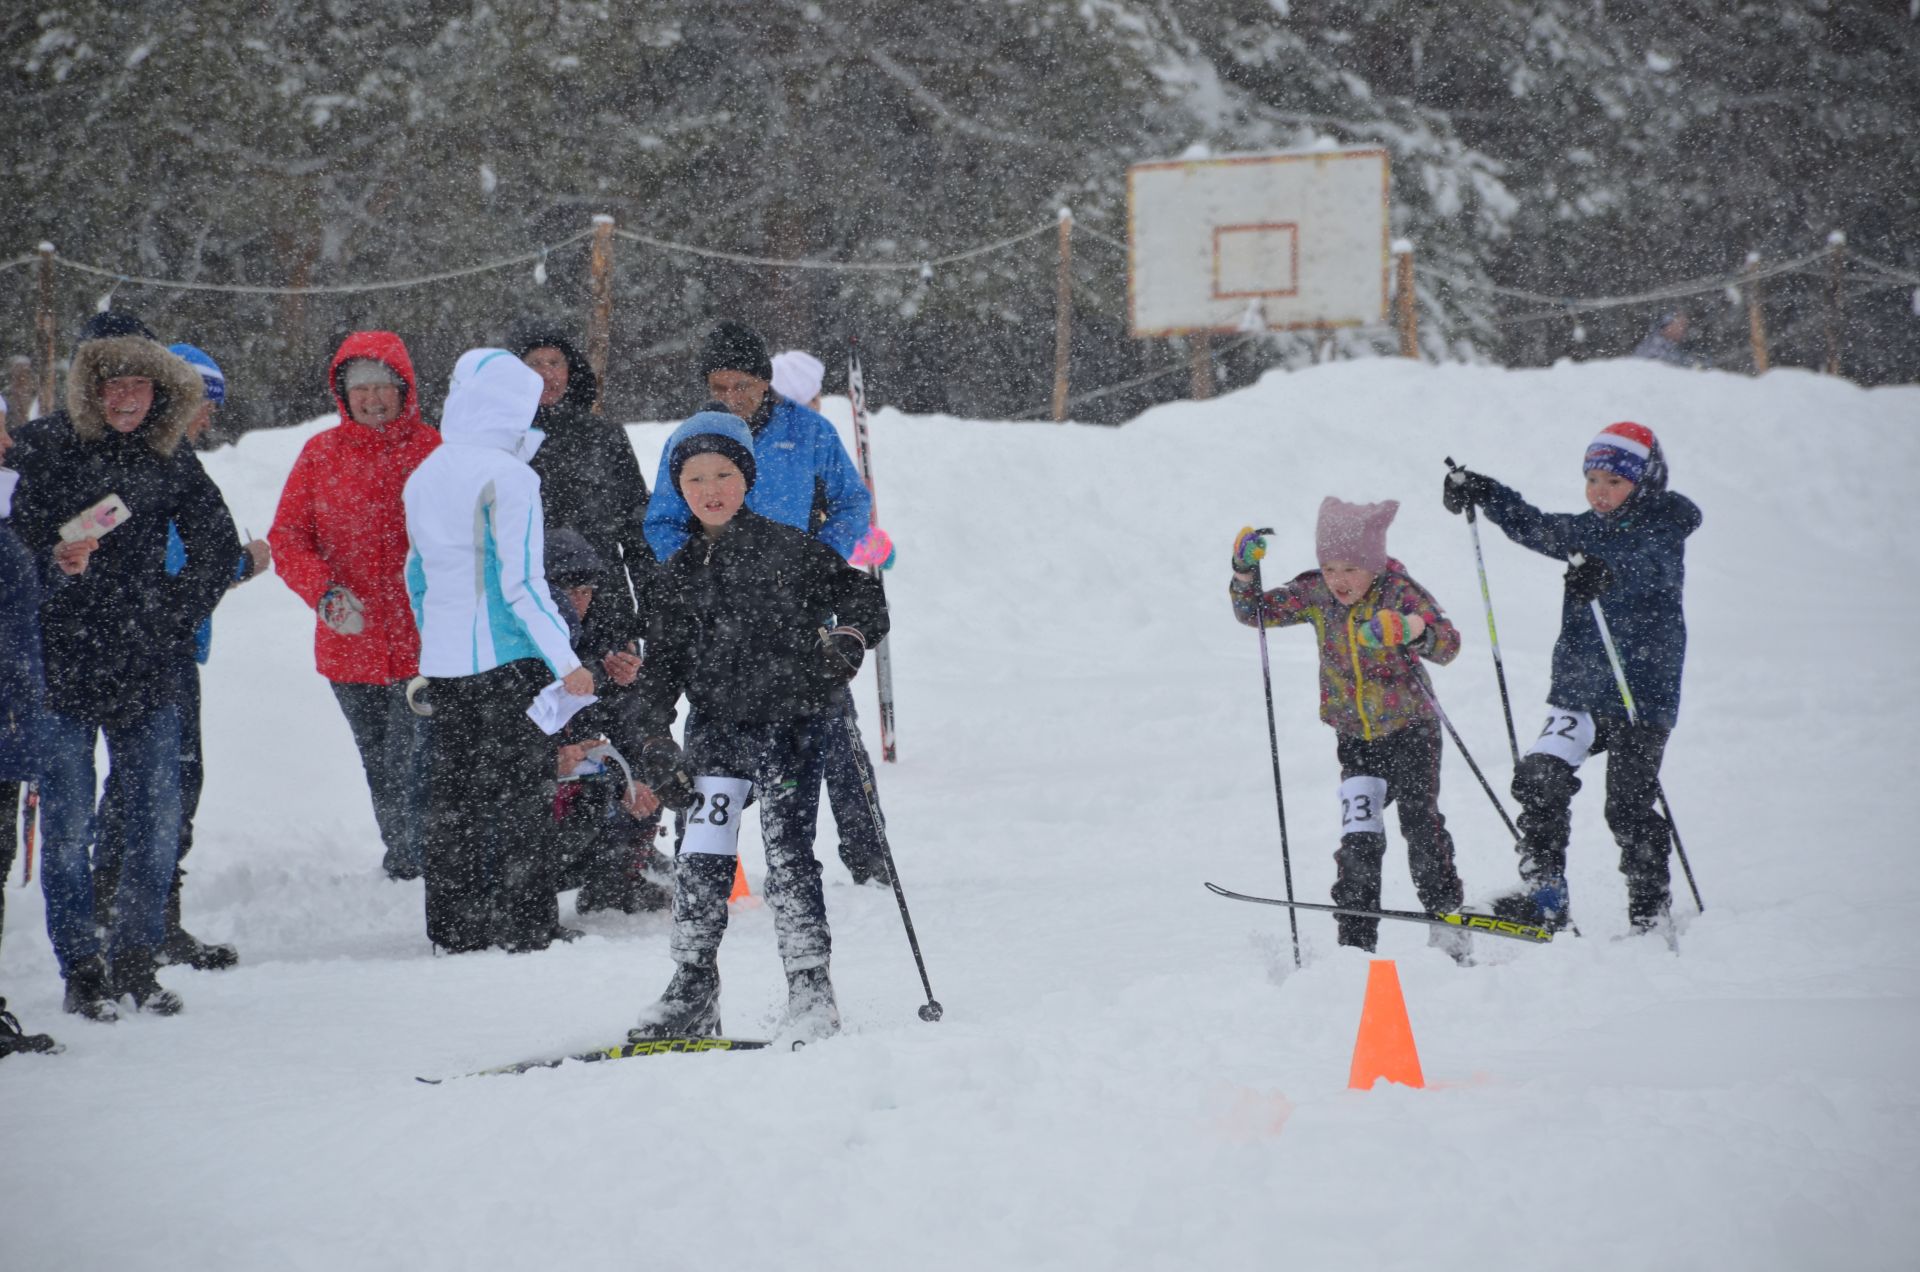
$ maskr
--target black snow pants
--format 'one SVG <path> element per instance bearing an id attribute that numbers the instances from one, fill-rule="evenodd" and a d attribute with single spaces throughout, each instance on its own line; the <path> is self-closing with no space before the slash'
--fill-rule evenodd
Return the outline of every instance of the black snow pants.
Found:
<path id="1" fill-rule="evenodd" d="M 1620 849 L 1620 869 L 1627 881 L 1630 917 L 1651 920 L 1669 903 L 1669 826 L 1655 805 L 1659 790 L 1659 773 L 1670 728 L 1645 722 L 1630 724 L 1623 716 L 1594 716 L 1595 738 L 1589 754 L 1607 753 L 1605 817 Z M 1556 756 L 1533 752 L 1523 757 L 1511 789 L 1520 806 L 1520 875 L 1528 881 L 1565 876 L 1571 802 L 1582 786 L 1574 768 Z"/>
<path id="2" fill-rule="evenodd" d="M 428 692 L 433 712 L 428 748 L 429 799 L 425 831 L 426 926 L 430 940 L 449 952 L 467 952 L 497 945 L 514 951 L 546 948 L 558 924 L 558 908 L 544 833 L 551 814 L 547 780 L 552 765 L 553 743 L 525 714 L 535 695 L 553 679 L 542 662 L 524 658 L 472 676 L 434 679 Z"/>
<path id="3" fill-rule="evenodd" d="M 1422 906 L 1432 913 L 1444 913 L 1458 909 L 1464 892 L 1455 864 L 1454 845 L 1438 806 L 1442 737 L 1437 723 L 1423 720 L 1371 741 L 1341 734 L 1337 749 L 1347 806 L 1343 811 L 1343 826 L 1378 826 L 1347 831 L 1335 856 L 1338 869 L 1331 900 L 1337 905 L 1376 909 L 1380 907 L 1382 866 L 1387 844 L 1383 820 L 1385 804 L 1397 805 L 1400 828 L 1407 842 L 1410 873 Z M 1379 920 L 1341 916 L 1337 918 L 1340 944 L 1374 949 Z M 1360 801 L 1376 798 L 1363 788 L 1348 784 L 1355 778 L 1373 778 L 1386 785 L 1379 807 L 1360 807 Z"/>
<path id="4" fill-rule="evenodd" d="M 821 784 L 821 718 L 807 717 L 769 723 L 716 722 L 697 715 L 689 721 L 686 761 L 697 786 L 705 778 L 730 778 L 748 782 L 758 803 L 767 865 L 764 895 L 773 915 L 781 960 L 788 973 L 827 965 L 832 944 L 814 844 Z M 699 798 L 689 812 L 675 872 L 672 956 L 680 963 L 708 963 L 714 958 L 728 922 L 728 898 L 736 869 L 739 802 L 722 794 Z"/>

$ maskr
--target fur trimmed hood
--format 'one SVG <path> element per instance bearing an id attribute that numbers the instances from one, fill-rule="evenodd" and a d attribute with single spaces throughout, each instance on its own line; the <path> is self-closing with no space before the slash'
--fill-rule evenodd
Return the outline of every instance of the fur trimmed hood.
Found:
<path id="1" fill-rule="evenodd" d="M 68 375 L 67 410 L 75 434 L 86 443 L 98 442 L 110 432 L 99 396 L 102 382 L 120 376 L 142 376 L 155 382 L 154 404 L 138 431 L 151 449 L 163 457 L 171 456 L 185 437 L 187 426 L 206 399 L 205 385 L 196 369 L 155 340 L 138 335 L 127 334 L 87 340 L 76 348 Z"/>

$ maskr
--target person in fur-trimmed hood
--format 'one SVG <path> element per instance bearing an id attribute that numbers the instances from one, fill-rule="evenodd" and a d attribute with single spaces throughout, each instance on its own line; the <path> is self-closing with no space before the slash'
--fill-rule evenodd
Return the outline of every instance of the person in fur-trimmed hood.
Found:
<path id="1" fill-rule="evenodd" d="M 180 816 L 177 678 L 162 672 L 192 654 L 193 634 L 228 588 L 241 546 L 221 495 L 183 440 L 205 397 L 199 373 L 164 347 L 138 318 L 121 310 L 93 316 L 81 331 L 68 376 L 66 408 L 20 429 L 13 463 L 21 478 L 13 521 L 21 540 L 36 557 L 45 585 L 40 614 L 48 695 L 43 734 L 42 818 L 46 833 L 43 879 L 49 933 L 66 985 L 66 1009 L 94 1020 L 113 1020 L 122 995 L 149 1012 L 172 1015 L 182 1004 L 154 978 L 155 956 L 165 936 L 165 905 L 177 857 Z M 114 775 L 127 791 L 125 853 L 112 917 L 97 911 L 88 849 L 95 802 L 94 746 L 103 731 Z M 169 524 L 187 550 L 188 563 L 176 576 L 167 570 Z"/>
<path id="2" fill-rule="evenodd" d="M 1436 915 L 1458 909 L 1464 891 L 1454 863 L 1454 846 L 1439 808 L 1441 732 L 1420 659 L 1444 666 L 1460 651 L 1460 636 L 1435 599 L 1386 553 L 1386 531 L 1400 505 L 1395 501 L 1356 506 L 1329 496 L 1320 507 L 1315 544 L 1321 567 L 1262 594 L 1255 573 L 1267 547 L 1259 532 L 1245 528 L 1236 539 L 1229 593 L 1235 618 L 1249 626 L 1281 627 L 1312 622 L 1319 638 L 1321 718 L 1336 731 L 1341 777 L 1342 834 L 1332 899 L 1336 905 L 1365 909 L 1379 908 L 1387 804 L 1397 803 L 1412 877 L 1423 907 Z M 1374 949 L 1379 920 L 1342 914 L 1337 920 L 1340 944 Z M 1463 931 L 1434 928 L 1432 942 L 1463 963 L 1471 956 Z"/>

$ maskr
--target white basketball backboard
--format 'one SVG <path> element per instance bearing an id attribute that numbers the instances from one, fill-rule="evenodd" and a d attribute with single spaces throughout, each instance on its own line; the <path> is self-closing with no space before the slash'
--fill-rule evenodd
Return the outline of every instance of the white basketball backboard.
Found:
<path id="1" fill-rule="evenodd" d="M 1204 331 L 1233 331 L 1261 325 L 1275 330 L 1369 325 L 1386 322 L 1389 284 L 1388 156 L 1381 148 L 1353 148 L 1144 163 L 1129 168 L 1129 302 L 1133 336 L 1160 337 Z"/>

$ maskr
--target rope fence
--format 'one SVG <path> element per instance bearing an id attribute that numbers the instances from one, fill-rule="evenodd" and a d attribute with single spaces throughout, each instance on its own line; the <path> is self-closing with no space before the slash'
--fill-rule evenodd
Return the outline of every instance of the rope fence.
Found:
<path id="1" fill-rule="evenodd" d="M 1071 240 L 1076 234 L 1115 252 L 1130 256 L 1129 243 L 1078 221 L 1063 207 L 1057 219 L 962 249 L 912 259 L 866 260 L 773 257 L 677 241 L 616 226 L 612 217 L 596 215 L 588 228 L 537 248 L 459 268 L 392 280 L 291 286 L 202 282 L 136 274 L 62 256 L 52 245 L 0 262 L 0 273 L 36 264 L 42 268 L 35 340 L 42 400 L 52 400 L 55 330 L 52 277 L 56 269 L 112 281 L 107 300 L 121 285 L 203 293 L 287 297 L 360 295 L 420 288 L 536 263 L 536 278 L 544 281 L 545 262 L 552 255 L 591 239 L 592 303 L 589 316 L 589 359 L 604 377 L 612 303 L 613 239 L 622 239 L 650 249 L 755 268 L 873 275 L 915 273 L 930 281 L 935 270 L 1003 252 L 1057 231 L 1059 258 L 1055 384 L 1050 417 L 1064 420 L 1066 410 L 1162 380 L 1189 367 L 1180 363 L 1079 393 L 1068 393 L 1069 336 L 1074 295 L 1102 309 L 1115 307 L 1091 282 L 1071 276 Z M 1495 283 L 1428 265 L 1423 271 L 1445 289 L 1524 303 L 1535 308 L 1490 319 L 1495 328 L 1515 328 L 1630 307 L 1678 301 L 1714 292 L 1745 293 L 1752 315 L 1755 370 L 1766 369 L 1765 324 L 1759 312 L 1758 284 L 1788 275 L 1824 271 L 1829 288 L 1826 371 L 1839 374 L 1840 316 L 1846 294 L 1896 287 L 1915 289 L 1914 309 L 1920 315 L 1920 272 L 1847 251 L 1845 236 L 1836 232 L 1821 249 L 1764 264 L 1752 256 L 1741 271 L 1689 280 L 1632 294 L 1569 298 Z M 1210 389 L 1214 351 L 1205 335 L 1188 343 L 1197 395 Z M 1419 357 L 1415 306 L 1402 300 L 1398 322 L 1402 355 Z M 1246 330 L 1216 353 L 1231 353 L 1268 333 Z M 1400 259 L 1400 287 L 1412 294 L 1411 252 Z M 671 342 L 628 356 L 648 361 L 685 342 Z M 1044 406 L 1022 418 L 1046 417 Z"/>

